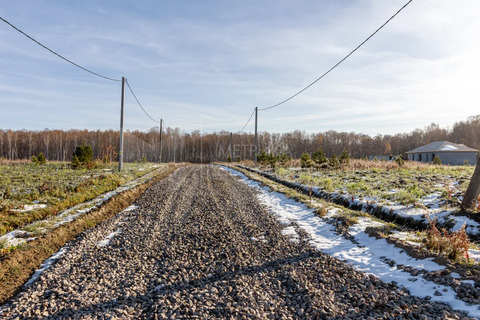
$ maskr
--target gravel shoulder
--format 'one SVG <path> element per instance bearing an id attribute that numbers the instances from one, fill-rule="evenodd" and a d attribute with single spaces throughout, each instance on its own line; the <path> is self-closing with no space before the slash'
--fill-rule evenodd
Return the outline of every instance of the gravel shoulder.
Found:
<path id="1" fill-rule="evenodd" d="M 207 165 L 192 165 L 181 168 L 148 189 L 135 203 L 136 209 L 122 212 L 111 219 L 86 232 L 67 246 L 64 255 L 34 283 L 1 308 L 0 316 L 9 319 L 45 319 L 49 318 L 72 319 L 266 319 L 396 319 L 433 319 L 440 318 L 461 319 L 464 314 L 452 310 L 449 306 L 410 296 L 406 291 L 355 270 L 341 261 L 310 248 L 304 233 L 298 242 L 294 242 L 280 233 L 282 228 L 272 215 L 258 202 L 253 190 L 219 168 Z"/>

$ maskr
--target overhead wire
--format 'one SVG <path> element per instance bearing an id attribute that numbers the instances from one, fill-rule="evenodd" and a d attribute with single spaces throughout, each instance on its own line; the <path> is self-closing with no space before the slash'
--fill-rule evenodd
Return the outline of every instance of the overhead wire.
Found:
<path id="1" fill-rule="evenodd" d="M 147 113 L 147 112 L 139 101 L 132 89 L 128 81 L 129 80 L 125 80 L 125 82 L 127 85 L 130 91 L 135 99 L 137 103 L 143 111 L 147 117 L 148 117 L 153 121 L 157 123 L 158 123 L 158 120 L 156 120 Z"/>
<path id="2" fill-rule="evenodd" d="M 394 18 L 414 0 L 409 0 L 406 4 L 402 6 L 399 10 L 384 23 L 378 28 L 368 37 L 342 59 L 318 78 L 298 92 L 286 99 L 278 103 L 268 107 L 260 108 L 257 110 L 266 110 L 274 108 L 279 106 L 289 101 L 302 93 L 319 81 L 341 64 L 368 41 L 386 25 Z"/>
<path id="3" fill-rule="evenodd" d="M 248 124 L 253 116 L 254 112 L 255 114 L 255 109 L 253 109 L 253 111 L 249 118 L 245 124 L 240 131 L 237 132 L 237 134 L 238 134 L 242 133 L 245 128 Z"/>
<path id="4" fill-rule="evenodd" d="M 118 82 L 119 82 L 123 81 L 120 79 L 116 79 L 109 77 L 103 75 L 90 70 L 68 59 L 56 52 L 41 43 L 23 31 L 18 28 L 2 17 L 0 15 L 0 20 L 1 20 L 17 31 L 25 36 L 29 39 L 50 52 L 55 55 L 69 63 L 85 71 L 98 77 L 103 78 L 107 80 Z"/>

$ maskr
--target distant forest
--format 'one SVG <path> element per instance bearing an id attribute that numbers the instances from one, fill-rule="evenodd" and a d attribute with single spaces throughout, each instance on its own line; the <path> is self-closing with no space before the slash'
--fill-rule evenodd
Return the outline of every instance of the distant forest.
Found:
<path id="1" fill-rule="evenodd" d="M 328 157 L 334 153 L 339 156 L 346 149 L 352 158 L 362 158 L 383 155 L 401 155 L 410 150 L 430 142 L 447 140 L 456 143 L 463 144 L 476 149 L 480 149 L 480 115 L 470 117 L 465 121 L 456 122 L 451 128 L 443 128 L 433 123 L 422 129 L 417 129 L 409 133 L 402 133 L 394 135 L 380 135 L 372 136 L 350 132 L 337 132 L 332 130 L 321 133 L 308 133 L 298 130 L 283 134 L 264 132 L 259 133 L 259 149 L 276 154 L 285 154 L 298 159 L 304 151 L 311 152 L 322 148 Z M 82 130 L 44 130 L 40 131 L 18 130 L 0 130 L 0 158 L 11 160 L 28 159 L 42 152 L 50 161 L 70 161 L 76 147 L 84 144 L 92 146 L 94 158 L 102 158 L 108 155 L 116 157 L 119 145 L 119 131 L 111 130 L 98 130 L 94 131 Z M 166 128 L 162 135 L 161 162 L 201 162 L 226 161 L 230 154 L 230 133 L 225 131 L 210 133 L 201 133 L 200 131 L 186 132 L 178 128 Z M 126 131 L 124 141 L 124 161 L 128 162 L 139 161 L 145 157 L 149 161 L 158 163 L 160 154 L 160 136 L 158 127 L 145 132 L 139 131 Z M 233 160 L 253 159 L 254 154 L 254 135 L 245 133 L 239 134 L 234 133 L 232 138 L 233 150 Z"/>

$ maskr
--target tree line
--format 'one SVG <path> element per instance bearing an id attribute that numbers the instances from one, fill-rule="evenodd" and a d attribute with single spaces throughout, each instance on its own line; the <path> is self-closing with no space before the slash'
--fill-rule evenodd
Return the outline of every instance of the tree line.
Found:
<path id="1" fill-rule="evenodd" d="M 233 134 L 230 139 L 230 132 L 224 131 L 209 133 L 203 133 L 199 131 L 187 132 L 178 128 L 167 127 L 162 134 L 161 145 L 159 127 L 153 128 L 146 132 L 137 130 L 124 132 L 124 161 L 128 162 L 139 161 L 144 158 L 152 162 L 184 162 L 205 163 L 217 161 L 237 160 L 251 159 L 261 150 L 278 155 L 283 154 L 293 158 L 300 158 L 304 152 L 312 153 L 321 148 L 327 157 L 347 151 L 351 158 L 363 158 L 384 155 L 403 155 L 408 151 L 431 142 L 445 140 L 466 145 L 480 150 L 480 115 L 470 117 L 465 121 L 456 122 L 451 128 L 442 128 L 434 122 L 423 129 L 417 129 L 411 132 L 392 135 L 382 135 L 370 136 L 365 134 L 350 132 L 339 132 L 332 130 L 320 133 L 308 133 L 298 130 L 286 133 L 276 133 L 262 132 L 258 134 L 259 150 L 254 149 L 254 135 L 250 133 Z M 119 146 L 119 130 L 52 130 L 46 129 L 41 131 L 21 130 L 0 130 L 0 158 L 11 160 L 29 159 L 43 152 L 48 161 L 71 161 L 76 147 L 83 145 L 90 145 L 95 159 L 105 158 L 116 159 Z"/>

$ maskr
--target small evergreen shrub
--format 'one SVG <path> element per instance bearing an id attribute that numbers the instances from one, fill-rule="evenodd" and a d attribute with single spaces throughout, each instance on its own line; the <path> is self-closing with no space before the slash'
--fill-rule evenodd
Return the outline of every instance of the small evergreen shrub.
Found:
<path id="1" fill-rule="evenodd" d="M 340 167 L 340 163 L 336 155 L 333 153 L 329 160 L 329 166 L 334 169 L 338 169 Z"/>
<path id="2" fill-rule="evenodd" d="M 398 156 L 395 160 L 399 167 L 402 167 L 404 165 L 405 161 L 401 156 Z"/>
<path id="3" fill-rule="evenodd" d="M 340 154 L 340 158 L 339 161 L 341 165 L 343 165 L 348 166 L 349 164 L 350 159 L 349 156 L 348 152 L 344 149 L 341 155 Z"/>
<path id="4" fill-rule="evenodd" d="M 277 158 L 277 161 L 281 163 L 280 164 L 283 166 L 286 166 L 289 161 L 291 161 L 291 157 L 287 155 L 284 153 L 280 154 Z"/>
<path id="5" fill-rule="evenodd" d="M 433 160 L 433 164 L 437 165 L 441 165 L 442 163 L 440 157 L 437 155 L 436 154 Z"/>
<path id="6" fill-rule="evenodd" d="M 315 163 L 316 165 L 320 167 L 321 166 L 324 164 L 328 163 L 328 160 L 325 154 L 321 148 L 318 149 L 318 150 L 312 153 L 312 159 Z"/>
<path id="7" fill-rule="evenodd" d="M 38 163 L 40 164 L 44 164 L 46 163 L 46 159 L 44 154 L 43 153 L 39 153 L 38 158 Z"/>
<path id="8" fill-rule="evenodd" d="M 88 145 L 83 144 L 85 145 L 79 146 L 77 146 L 73 155 L 72 161 L 72 165 L 75 169 L 76 168 L 80 166 L 86 166 L 92 162 L 93 162 L 93 153 L 92 148 Z"/>
<path id="9" fill-rule="evenodd" d="M 39 164 L 39 163 L 38 159 L 35 155 L 31 157 L 31 162 L 34 164 Z"/>
<path id="10" fill-rule="evenodd" d="M 313 165 L 313 163 L 309 154 L 310 153 L 304 152 L 301 157 L 301 168 L 311 168 Z"/>
<path id="11" fill-rule="evenodd" d="M 257 162 L 261 164 L 261 165 L 265 165 L 267 162 L 267 155 L 265 151 L 266 150 L 261 150 L 260 154 L 256 154 L 257 158 Z"/>

